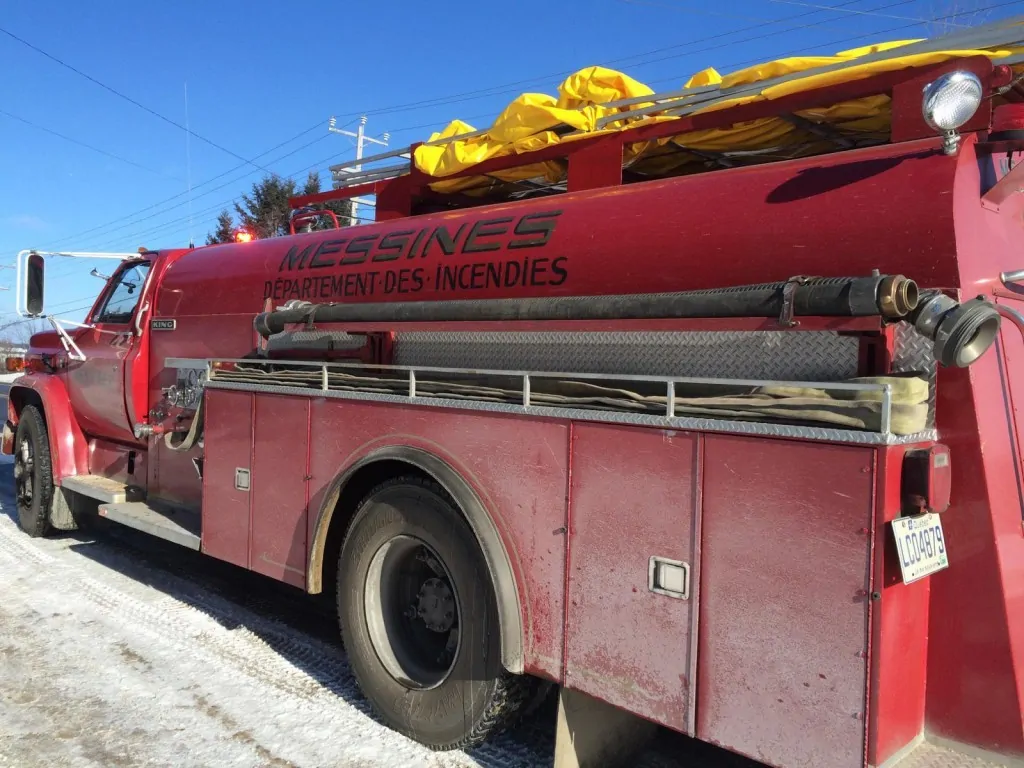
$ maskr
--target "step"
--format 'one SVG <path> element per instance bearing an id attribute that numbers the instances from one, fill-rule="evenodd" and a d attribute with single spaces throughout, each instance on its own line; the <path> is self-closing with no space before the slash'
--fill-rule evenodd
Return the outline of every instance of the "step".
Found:
<path id="1" fill-rule="evenodd" d="M 145 493 L 141 489 L 127 485 L 121 481 L 97 475 L 80 475 L 63 478 L 60 485 L 65 489 L 105 503 L 123 503 L 129 501 L 136 501 L 144 497 Z"/>
<path id="2" fill-rule="evenodd" d="M 929 737 L 928 739 L 911 747 L 884 764 L 883 768 L 1020 768 L 1024 765 L 1022 761 L 993 754 L 967 746 L 945 741 L 941 739 Z"/>
<path id="3" fill-rule="evenodd" d="M 102 503 L 99 508 L 99 515 L 116 522 L 196 551 L 201 549 L 201 515 L 196 511 L 182 508 L 154 507 L 145 502 Z"/>

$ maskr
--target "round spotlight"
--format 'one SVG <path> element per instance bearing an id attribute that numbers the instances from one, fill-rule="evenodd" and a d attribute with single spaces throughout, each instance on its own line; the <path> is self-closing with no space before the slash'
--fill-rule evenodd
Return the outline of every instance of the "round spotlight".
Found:
<path id="1" fill-rule="evenodd" d="M 941 76 L 924 87 L 922 107 L 924 119 L 929 126 L 936 130 L 946 133 L 956 130 L 969 121 L 977 111 L 983 98 L 983 87 L 979 78 L 972 72 L 958 70 Z"/>

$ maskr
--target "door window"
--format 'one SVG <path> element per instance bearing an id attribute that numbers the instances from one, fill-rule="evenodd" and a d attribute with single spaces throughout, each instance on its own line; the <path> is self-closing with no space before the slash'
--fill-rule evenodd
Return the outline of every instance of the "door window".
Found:
<path id="1" fill-rule="evenodd" d="M 150 266 L 150 262 L 141 262 L 129 266 L 120 271 L 114 278 L 116 282 L 109 293 L 106 301 L 94 320 L 95 323 L 119 324 L 129 324 L 139 301 Z"/>

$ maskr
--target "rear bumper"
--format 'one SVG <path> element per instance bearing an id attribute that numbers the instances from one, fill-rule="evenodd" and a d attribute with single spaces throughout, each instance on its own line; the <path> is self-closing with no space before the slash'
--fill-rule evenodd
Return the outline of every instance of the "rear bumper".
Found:
<path id="1" fill-rule="evenodd" d="M 13 455 L 13 449 L 15 429 L 14 424 L 9 420 L 7 420 L 4 425 L 2 436 L 2 443 L 0 443 L 0 453 L 7 455 Z"/>

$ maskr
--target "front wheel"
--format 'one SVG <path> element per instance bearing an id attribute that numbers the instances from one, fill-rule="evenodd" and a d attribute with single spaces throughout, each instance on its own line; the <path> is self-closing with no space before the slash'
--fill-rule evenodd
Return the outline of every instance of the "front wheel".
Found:
<path id="1" fill-rule="evenodd" d="M 431 748 L 440 750 L 473 747 L 509 723 L 522 705 L 535 691 L 534 679 L 508 674 L 501 665 L 497 605 L 489 572 L 472 531 L 439 486 L 416 478 L 397 478 L 378 487 L 360 504 L 341 550 L 338 572 L 338 611 L 344 643 L 359 685 L 387 726 Z"/>
<path id="2" fill-rule="evenodd" d="M 45 422 L 41 412 L 34 406 L 25 406 L 21 413 L 15 437 L 14 454 L 15 458 L 14 471 L 17 509 L 19 525 L 30 537 L 43 537 L 51 531 L 50 510 L 54 491 L 49 444 Z"/>

